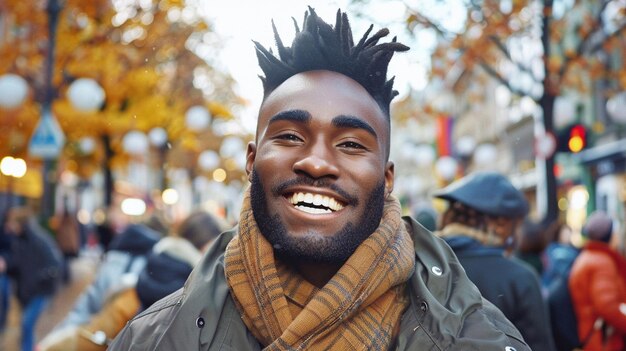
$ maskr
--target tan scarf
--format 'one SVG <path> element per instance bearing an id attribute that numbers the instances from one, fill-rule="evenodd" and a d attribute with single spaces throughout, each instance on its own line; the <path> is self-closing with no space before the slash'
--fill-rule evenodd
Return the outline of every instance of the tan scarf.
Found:
<path id="1" fill-rule="evenodd" d="M 383 217 L 377 230 L 360 245 L 349 259 L 323 288 L 319 289 L 305 280 L 298 274 L 285 265 L 275 260 L 272 247 L 259 230 L 253 217 L 248 190 L 245 196 L 240 218 L 239 234 L 227 245 L 225 259 L 225 272 L 231 293 L 247 327 L 266 350 L 316 350 L 320 349 L 353 350 L 386 350 L 393 341 L 395 328 L 409 302 L 404 284 L 413 273 L 415 261 L 415 253 L 412 240 L 401 218 L 400 202 L 391 197 L 385 203 Z"/>

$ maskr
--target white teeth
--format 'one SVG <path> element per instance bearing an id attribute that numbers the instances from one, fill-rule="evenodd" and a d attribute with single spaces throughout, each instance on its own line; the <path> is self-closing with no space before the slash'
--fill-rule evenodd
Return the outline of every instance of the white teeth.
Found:
<path id="1" fill-rule="evenodd" d="M 322 196 L 318 194 L 315 194 L 313 198 L 313 204 L 317 206 L 322 205 Z"/>
<path id="2" fill-rule="evenodd" d="M 330 213 L 332 213 L 333 212 L 329 209 L 323 209 L 310 207 L 304 206 L 294 206 L 298 209 L 304 212 L 315 214 Z"/>
<path id="3" fill-rule="evenodd" d="M 304 197 L 303 201 L 307 203 L 313 203 L 314 195 L 310 193 L 306 193 L 304 196 Z"/>
<path id="4" fill-rule="evenodd" d="M 323 197 L 322 200 L 322 205 L 325 207 L 330 207 L 330 202 L 333 200 L 328 197 Z"/>
<path id="5" fill-rule="evenodd" d="M 343 205 L 333 198 L 319 194 L 305 193 L 295 193 L 290 197 L 290 202 L 295 205 L 299 203 L 303 203 L 310 204 L 316 206 L 323 206 L 328 209 L 323 209 L 299 205 L 295 207 L 309 213 L 329 213 L 343 209 Z"/>

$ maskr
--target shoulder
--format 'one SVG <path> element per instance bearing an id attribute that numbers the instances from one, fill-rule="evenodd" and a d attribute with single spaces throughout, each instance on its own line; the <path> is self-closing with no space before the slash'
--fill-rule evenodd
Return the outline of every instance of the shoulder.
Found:
<path id="1" fill-rule="evenodd" d="M 610 268 L 615 266 L 614 262 L 610 256 L 605 253 L 596 251 L 588 250 L 582 250 L 574 262 L 572 269 L 572 275 L 574 275 L 581 271 L 587 271 L 598 270 L 605 271 Z"/>
<path id="2" fill-rule="evenodd" d="M 402 320 L 400 343 L 407 349 L 417 347 L 428 340 L 430 344 L 435 343 L 440 349 L 460 350 L 467 349 L 502 350 L 509 346 L 517 350 L 529 350 L 520 333 L 498 309 L 482 297 L 475 285 L 470 281 L 451 248 L 441 239 L 435 236 L 412 219 L 405 217 L 407 228 L 412 235 L 416 251 L 416 263 L 415 272 L 409 281 L 411 303 Z"/>

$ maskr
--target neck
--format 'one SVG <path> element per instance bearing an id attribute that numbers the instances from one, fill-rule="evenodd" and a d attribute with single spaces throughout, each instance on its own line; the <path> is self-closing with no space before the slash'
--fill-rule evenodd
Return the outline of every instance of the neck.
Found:
<path id="1" fill-rule="evenodd" d="M 341 268 L 342 264 L 330 263 L 321 263 L 317 262 L 313 263 L 309 262 L 291 262 L 296 271 L 305 279 L 312 284 L 321 289 L 337 272 Z"/>

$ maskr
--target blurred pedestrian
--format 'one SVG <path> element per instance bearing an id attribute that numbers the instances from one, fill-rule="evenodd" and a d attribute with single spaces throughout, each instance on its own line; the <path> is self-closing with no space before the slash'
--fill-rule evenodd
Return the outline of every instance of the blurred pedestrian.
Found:
<path id="1" fill-rule="evenodd" d="M 62 275 L 62 281 L 66 284 L 71 281 L 71 271 L 70 267 L 71 261 L 78 256 L 80 248 L 80 241 L 79 224 L 76 217 L 76 213 L 68 208 L 68 201 L 66 196 L 63 202 L 63 207 L 57 216 L 56 220 L 56 224 L 54 229 L 58 245 L 64 257 Z"/>
<path id="2" fill-rule="evenodd" d="M 35 328 L 40 316 L 56 291 L 61 279 L 63 257 L 56 243 L 48 233 L 39 225 L 29 209 L 24 207 L 16 207 L 10 209 L 5 219 L 4 230 L 8 234 L 16 237 L 12 240 L 11 257 L 7 264 L 8 273 L 16 285 L 17 298 L 22 308 L 21 335 L 21 351 L 34 351 Z"/>
<path id="3" fill-rule="evenodd" d="M 611 247 L 609 243 L 613 235 L 613 221 L 604 211 L 597 211 L 590 214 L 583 227 L 582 233 L 588 240 L 575 260 L 569 277 L 569 286 L 578 324 L 578 335 L 585 351 L 611 351 L 626 350 L 624 339 L 626 335 L 626 259 L 617 251 Z"/>
<path id="4" fill-rule="evenodd" d="M 195 264 L 199 261 L 206 246 L 224 230 L 217 218 L 208 212 L 202 211 L 197 211 L 188 216 L 180 225 L 175 234 L 162 239 L 154 246 L 152 254 L 149 255 L 146 266 L 139 275 L 136 289 L 143 309 L 147 308 L 160 299 L 182 287 Z"/>
<path id="5" fill-rule="evenodd" d="M 79 325 L 58 329 L 46 336 L 38 346 L 39 351 L 104 351 L 110 342 L 124 326 L 129 319 L 158 300 L 181 288 L 191 272 L 193 267 L 199 262 L 205 249 L 224 229 L 216 216 L 204 211 L 196 211 L 187 217 L 172 234 L 161 239 L 155 244 L 144 268 L 140 274 L 135 286 L 129 286 L 117 292 L 108 298 L 101 310 L 93 316 L 89 322 Z"/>
<path id="6" fill-rule="evenodd" d="M 66 317 L 55 329 L 80 325 L 88 322 L 94 314 L 100 311 L 107 296 L 129 286 L 134 286 L 139 273 L 145 267 L 147 256 L 156 242 L 160 239 L 161 235 L 144 224 L 139 223 L 128 225 L 121 233 L 114 237 L 100 265 L 93 281 L 79 297 Z"/>
<path id="7" fill-rule="evenodd" d="M 539 277 L 532 267 L 514 257 L 508 257 L 507 253 L 512 247 L 515 234 L 528 212 L 528 205 L 522 193 L 514 187 L 506 177 L 496 172 L 474 172 L 435 193 L 435 196 L 448 201 L 448 209 L 442 214 L 441 228 L 438 233 L 453 249 L 469 277 L 476 285 L 484 297 L 496 305 L 518 329 L 532 350 L 550 351 L 555 349 L 550 330 L 549 317 L 541 292 Z"/>
<path id="8" fill-rule="evenodd" d="M 11 260 L 11 244 L 12 236 L 6 234 L 3 227 L 0 225 L 0 334 L 3 332 L 6 325 L 9 308 L 10 298 L 10 281 L 7 272 L 7 262 Z M 1 223 L 5 222 L 3 218 L 0 222 Z"/>
<path id="9" fill-rule="evenodd" d="M 543 223 L 534 221 L 529 218 L 525 218 L 519 231 L 517 231 L 517 237 L 514 244 L 515 248 L 513 254 L 519 259 L 523 261 L 533 268 L 540 277 L 543 273 L 544 267 L 542 256 L 547 244 L 547 228 Z"/>
<path id="10" fill-rule="evenodd" d="M 568 284 L 571 268 L 579 252 L 578 248 L 572 245 L 571 238 L 572 230 L 567 224 L 554 221 L 547 229 L 551 240 L 544 251 L 543 256 L 544 268 L 541 279 L 542 286 L 551 318 L 551 327 L 556 346 L 559 351 L 570 351 L 577 347 L 580 342 L 578 336 L 576 317 Z"/>

